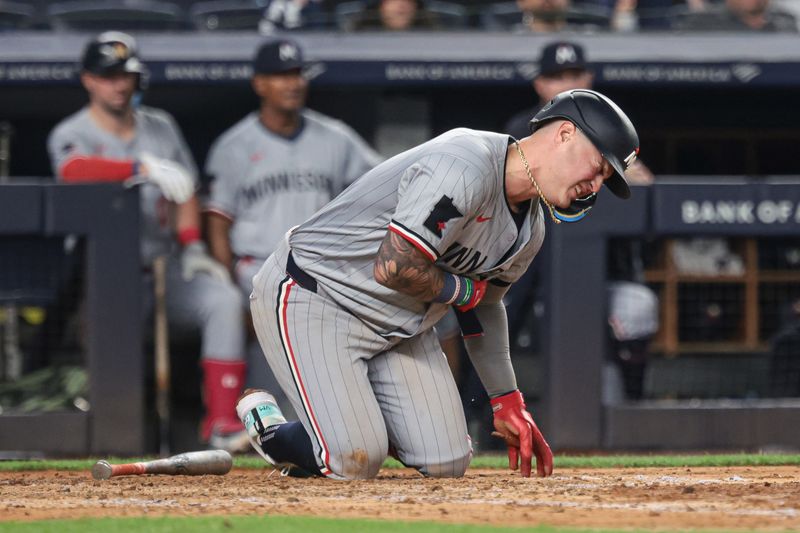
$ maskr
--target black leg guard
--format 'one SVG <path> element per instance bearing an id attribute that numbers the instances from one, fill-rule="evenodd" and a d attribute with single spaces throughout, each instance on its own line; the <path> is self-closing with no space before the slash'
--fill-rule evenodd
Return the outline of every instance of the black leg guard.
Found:
<path id="1" fill-rule="evenodd" d="M 267 427 L 261 439 L 261 446 L 263 451 L 278 463 L 290 463 L 300 468 L 308 475 L 322 476 L 315 458 L 311 441 L 302 424 L 296 421 Z M 290 471 L 288 475 L 296 475 L 296 477 L 308 477 L 299 474 L 303 473 Z"/>

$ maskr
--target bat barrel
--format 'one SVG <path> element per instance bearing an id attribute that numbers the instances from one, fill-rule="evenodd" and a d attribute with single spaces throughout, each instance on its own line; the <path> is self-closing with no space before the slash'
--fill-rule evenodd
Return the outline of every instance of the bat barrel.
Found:
<path id="1" fill-rule="evenodd" d="M 152 461 L 112 465 L 104 460 L 98 461 L 92 468 L 92 476 L 96 479 L 100 480 L 123 475 L 156 474 L 181 475 L 224 475 L 231 470 L 233 463 L 231 455 L 223 450 L 206 450 L 184 453 L 167 458 Z"/>
<path id="2" fill-rule="evenodd" d="M 147 472 L 158 473 L 167 473 L 181 475 L 223 475 L 227 473 L 231 470 L 233 462 L 231 455 L 227 452 L 223 450 L 204 450 L 180 454 L 169 458 L 152 462 L 154 469 L 148 467 Z"/>

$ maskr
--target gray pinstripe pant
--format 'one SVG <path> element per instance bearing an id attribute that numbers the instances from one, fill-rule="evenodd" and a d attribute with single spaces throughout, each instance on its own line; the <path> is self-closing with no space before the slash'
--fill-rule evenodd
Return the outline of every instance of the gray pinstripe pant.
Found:
<path id="1" fill-rule="evenodd" d="M 454 380 L 433 329 L 411 339 L 385 339 L 326 297 L 321 288 L 319 294 L 303 288 L 284 271 L 289 247 L 285 242 L 266 262 L 255 278 L 251 306 L 256 331 L 269 366 L 292 404 L 312 442 L 321 473 L 336 479 L 362 479 L 376 476 L 391 443 L 402 462 L 428 476 L 455 477 L 462 476 L 470 462 L 472 452 L 462 407 Z"/>

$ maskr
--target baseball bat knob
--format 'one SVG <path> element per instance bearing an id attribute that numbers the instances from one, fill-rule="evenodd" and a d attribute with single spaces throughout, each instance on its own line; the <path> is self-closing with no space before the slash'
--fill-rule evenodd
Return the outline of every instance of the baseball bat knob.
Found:
<path id="1" fill-rule="evenodd" d="M 92 468 L 92 475 L 94 479 L 98 480 L 102 480 L 109 479 L 112 475 L 112 467 L 107 461 L 103 460 L 99 460 Z"/>

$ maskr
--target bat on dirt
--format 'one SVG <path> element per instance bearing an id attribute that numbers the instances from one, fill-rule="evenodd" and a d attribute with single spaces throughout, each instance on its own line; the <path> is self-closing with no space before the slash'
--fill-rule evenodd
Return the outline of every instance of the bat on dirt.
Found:
<path id="1" fill-rule="evenodd" d="M 163 457 L 170 455 L 169 429 L 170 425 L 170 409 L 169 405 L 170 387 L 170 370 L 168 329 L 166 305 L 166 259 L 163 255 L 153 260 L 154 300 L 154 337 L 156 396 L 156 410 L 159 422 L 159 453 Z"/>
<path id="2" fill-rule="evenodd" d="M 97 480 L 108 479 L 115 476 L 150 474 L 183 475 L 223 475 L 229 472 L 232 467 L 232 456 L 224 450 L 205 450 L 185 453 L 166 458 L 151 461 L 121 464 L 111 464 L 104 460 L 98 461 L 92 468 L 92 477 Z"/>

